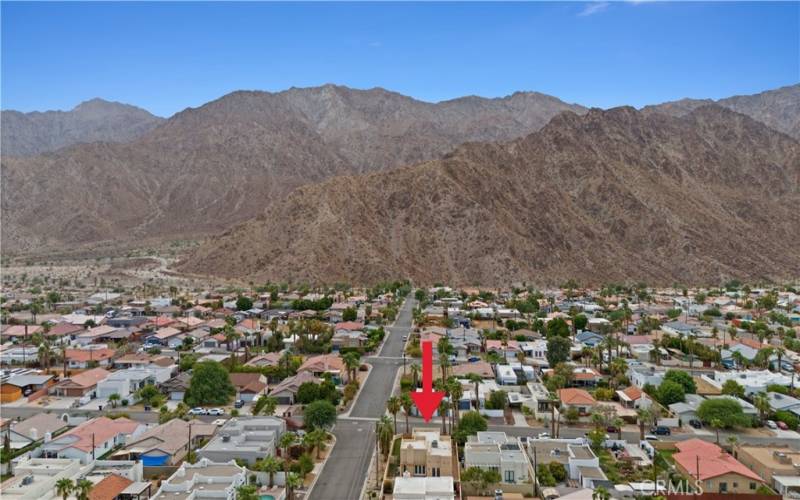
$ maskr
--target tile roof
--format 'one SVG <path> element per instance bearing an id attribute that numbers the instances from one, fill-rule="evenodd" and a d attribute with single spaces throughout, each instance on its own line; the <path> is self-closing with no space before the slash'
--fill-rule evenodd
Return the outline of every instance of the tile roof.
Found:
<path id="1" fill-rule="evenodd" d="M 341 357 L 335 354 L 324 354 L 307 358 L 302 365 L 298 368 L 297 372 L 308 371 L 316 373 L 332 371 L 337 371 L 341 372 L 344 368 L 344 363 Z"/>
<path id="2" fill-rule="evenodd" d="M 76 362 L 84 362 L 92 360 L 99 361 L 111 358 L 116 352 L 115 350 L 107 348 L 101 349 L 67 349 L 65 353 L 68 360 Z"/>
<path id="3" fill-rule="evenodd" d="M 88 496 L 89 500 L 112 500 L 122 493 L 129 485 L 133 484 L 133 481 L 124 477 L 114 474 L 110 474 L 93 486 Z"/>
<path id="4" fill-rule="evenodd" d="M 79 325 L 75 325 L 67 322 L 58 323 L 49 329 L 46 335 L 53 337 L 76 334 L 84 331 L 83 327 Z"/>
<path id="5" fill-rule="evenodd" d="M 361 322 L 350 321 L 341 322 L 336 324 L 334 328 L 336 331 L 343 330 L 350 330 L 352 331 L 357 330 L 361 330 L 364 328 L 364 324 Z"/>
<path id="6" fill-rule="evenodd" d="M 758 475 L 715 444 L 695 438 L 681 442 L 677 442 L 675 446 L 680 452 L 673 454 L 673 459 L 685 470 L 695 475 L 699 475 L 700 481 L 731 473 L 738 474 L 756 481 L 763 482 Z"/>
<path id="7" fill-rule="evenodd" d="M 87 421 L 60 436 L 52 441 L 54 443 L 61 441 L 65 444 L 64 448 L 75 448 L 87 452 L 91 452 L 93 435 L 95 444 L 103 443 L 120 434 L 132 434 L 141 424 L 123 417 L 116 419 L 111 419 L 107 417 L 99 417 Z"/>
<path id="8" fill-rule="evenodd" d="M 68 381 L 75 385 L 86 388 L 94 386 L 100 381 L 105 380 L 110 374 L 110 372 L 102 368 L 97 368 L 91 369 L 74 375 L 63 381 L 64 382 Z"/>
<path id="9" fill-rule="evenodd" d="M 597 404 L 595 400 L 586 390 L 575 388 L 567 388 L 558 390 L 558 396 L 562 403 L 570 405 L 592 405 Z"/>
<path id="10" fill-rule="evenodd" d="M 230 380 L 234 387 L 240 392 L 253 392 L 258 393 L 262 392 L 266 389 L 267 385 L 262 379 L 264 376 L 259 373 L 230 373 Z"/>

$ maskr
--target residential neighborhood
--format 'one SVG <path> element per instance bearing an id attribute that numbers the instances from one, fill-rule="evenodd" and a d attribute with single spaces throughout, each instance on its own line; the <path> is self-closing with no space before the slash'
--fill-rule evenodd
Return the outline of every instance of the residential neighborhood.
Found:
<path id="1" fill-rule="evenodd" d="M 16 292 L 3 295 L 2 366 L 3 493 L 35 483 L 38 497 L 97 495 L 114 499 L 207 495 L 218 490 L 237 498 L 391 498 L 414 499 L 498 498 L 645 498 L 704 493 L 800 497 L 800 432 L 800 397 L 794 383 L 799 361 L 800 295 L 792 289 L 753 289 L 734 283 L 720 289 L 576 288 L 546 289 L 415 288 L 401 281 L 370 289 L 297 289 L 269 284 L 259 289 L 192 293 L 173 289 L 170 296 L 143 297 L 117 289 L 108 300 L 78 301 L 74 291 Z M 432 343 L 432 385 L 445 395 L 429 422 L 424 420 L 409 394 L 423 390 L 422 343 Z M 348 470 L 359 479 L 342 483 L 340 474 Z M 69 307 L 54 298 L 70 292 Z M 356 446 L 360 459 L 346 451 Z"/>

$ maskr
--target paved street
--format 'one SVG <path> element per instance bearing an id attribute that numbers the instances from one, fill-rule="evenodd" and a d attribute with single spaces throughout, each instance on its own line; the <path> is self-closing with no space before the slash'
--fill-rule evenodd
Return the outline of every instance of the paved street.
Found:
<path id="1" fill-rule="evenodd" d="M 358 499 L 366 478 L 369 465 L 375 448 L 374 431 L 374 419 L 381 417 L 385 412 L 386 401 L 392 390 L 398 370 L 402 367 L 402 357 L 404 342 L 402 337 L 409 334 L 412 325 L 412 312 L 415 302 L 410 296 L 403 305 L 393 326 L 388 328 L 385 342 L 378 356 L 364 359 L 373 367 L 350 413 L 351 419 L 344 417 L 339 419 L 333 431 L 337 438 L 337 443 L 309 497 L 313 500 L 354 500 Z"/>

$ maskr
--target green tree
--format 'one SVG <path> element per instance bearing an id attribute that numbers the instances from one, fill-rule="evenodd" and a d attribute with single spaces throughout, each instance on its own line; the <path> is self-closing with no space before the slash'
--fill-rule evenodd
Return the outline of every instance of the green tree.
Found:
<path id="1" fill-rule="evenodd" d="M 578 314 L 574 317 L 573 321 L 576 332 L 580 330 L 584 330 L 588 323 L 588 319 L 586 315 L 582 314 Z"/>
<path id="2" fill-rule="evenodd" d="M 284 432 L 279 439 L 279 446 L 282 450 L 283 457 L 284 461 L 284 471 L 286 471 L 289 463 L 290 459 L 289 449 L 297 442 L 297 434 L 293 432 Z"/>
<path id="3" fill-rule="evenodd" d="M 357 371 L 361 364 L 360 358 L 361 354 L 356 351 L 350 351 L 342 356 L 342 360 L 347 370 L 348 374 L 348 379 L 352 382 L 357 380 Z"/>
<path id="4" fill-rule="evenodd" d="M 317 400 L 306 406 L 304 414 L 305 425 L 313 429 L 331 427 L 336 421 L 336 408 L 329 400 Z"/>
<path id="5" fill-rule="evenodd" d="M 161 397 L 160 391 L 152 384 L 148 384 L 143 387 L 137 391 L 137 396 L 145 405 L 150 406 Z"/>
<path id="6" fill-rule="evenodd" d="M 245 484 L 236 488 L 236 500 L 259 500 L 259 496 L 257 493 L 257 489 L 255 485 Z"/>
<path id="7" fill-rule="evenodd" d="M 56 481 L 56 490 L 57 494 L 61 496 L 63 500 L 67 500 L 68 496 L 72 493 L 75 487 L 74 483 L 71 479 L 67 478 L 62 478 Z"/>
<path id="8" fill-rule="evenodd" d="M 236 391 L 230 380 L 229 374 L 220 363 L 213 361 L 204 361 L 195 364 L 189 387 L 185 395 L 184 400 L 189 406 L 212 405 L 222 405 L 227 404 Z"/>
<path id="9" fill-rule="evenodd" d="M 118 403 L 121 399 L 120 395 L 116 393 L 112 393 L 114 394 L 109 395 L 108 399 L 112 406 L 112 408 L 116 408 Z"/>
<path id="10" fill-rule="evenodd" d="M 289 473 L 286 478 L 286 485 L 288 496 L 287 500 L 294 500 L 294 491 L 302 485 L 302 478 L 298 474 L 294 473 Z"/>
<path id="11" fill-rule="evenodd" d="M 547 350 L 546 357 L 548 362 L 551 367 L 554 367 L 561 363 L 565 362 L 569 359 L 571 346 L 571 342 L 568 338 L 560 336 L 553 336 L 547 339 Z"/>
<path id="12" fill-rule="evenodd" d="M 546 327 L 547 336 L 548 338 L 556 336 L 566 337 L 570 337 L 570 328 L 566 321 L 562 317 L 557 317 L 547 322 Z"/>
<path id="13" fill-rule="evenodd" d="M 566 469 L 563 464 L 556 461 L 552 461 L 548 464 L 548 468 L 556 483 L 560 483 L 565 481 L 567 477 L 567 473 Z"/>
<path id="14" fill-rule="evenodd" d="M 697 416 L 704 422 L 709 424 L 715 419 L 720 421 L 723 428 L 730 428 L 746 424 L 747 419 L 739 402 L 728 398 L 716 398 L 703 401 L 698 407 L 697 412 Z"/>
<path id="15" fill-rule="evenodd" d="M 303 439 L 304 444 L 309 448 L 309 451 L 316 449 L 316 459 L 321 459 L 320 455 L 328 438 L 327 432 L 321 428 L 316 428 L 305 435 Z"/>
<path id="16" fill-rule="evenodd" d="M 567 423 L 571 425 L 576 424 L 580 417 L 580 414 L 576 407 L 568 407 L 564 413 L 564 417 Z"/>
<path id="17" fill-rule="evenodd" d="M 657 391 L 658 400 L 662 405 L 667 406 L 674 403 L 683 402 L 685 399 L 685 391 L 684 386 L 677 382 L 670 380 L 664 380 L 659 387 Z"/>
<path id="18" fill-rule="evenodd" d="M 253 308 L 253 301 L 249 297 L 243 296 L 239 296 L 236 301 L 236 306 L 238 311 L 244 311 L 249 310 Z"/>
<path id="19" fill-rule="evenodd" d="M 91 491 L 94 486 L 92 482 L 86 479 L 81 479 L 77 481 L 74 491 L 78 500 L 88 500 Z"/>
<path id="20" fill-rule="evenodd" d="M 274 475 L 279 471 L 281 466 L 280 462 L 277 458 L 272 455 L 268 455 L 262 460 L 258 463 L 256 469 L 268 474 L 269 478 L 269 487 L 272 488 L 274 484 Z"/>
<path id="21" fill-rule="evenodd" d="M 409 423 L 409 419 L 410 413 L 413 408 L 414 404 L 413 400 L 408 392 L 406 392 L 401 395 L 400 402 L 405 414 L 405 434 L 410 435 Z"/>
<path id="22" fill-rule="evenodd" d="M 689 373 L 680 370 L 670 369 L 665 373 L 664 378 L 665 381 L 669 380 L 670 381 L 676 382 L 683 386 L 685 394 L 695 394 L 697 389 L 695 381 Z"/>
<path id="23" fill-rule="evenodd" d="M 478 411 L 468 411 L 462 415 L 455 431 L 452 433 L 457 442 L 464 444 L 467 440 L 468 436 L 475 435 L 480 431 L 486 431 L 488 427 L 487 421 Z"/>
<path id="24" fill-rule="evenodd" d="M 296 395 L 296 401 L 302 404 L 309 404 L 317 400 L 322 399 L 320 396 L 320 385 L 312 381 L 308 381 L 301 384 L 298 389 Z"/>
<path id="25" fill-rule="evenodd" d="M 745 394 L 745 390 L 743 386 L 739 384 L 736 380 L 732 379 L 728 379 L 723 385 L 721 390 L 721 394 L 733 396 L 739 398 L 744 398 Z"/>
<path id="26" fill-rule="evenodd" d="M 401 408 L 401 402 L 399 398 L 395 396 L 391 396 L 387 402 L 387 409 L 392 416 L 394 423 L 394 434 L 397 434 L 397 414 Z"/>
<path id="27" fill-rule="evenodd" d="M 357 318 L 357 311 L 356 309 L 352 307 L 348 307 L 343 311 L 342 316 L 342 320 L 345 321 L 355 321 Z"/>
<path id="28" fill-rule="evenodd" d="M 767 394 L 763 392 L 759 392 L 753 396 L 752 401 L 753 405 L 759 413 L 759 420 L 762 426 L 771 408 L 769 400 Z"/>

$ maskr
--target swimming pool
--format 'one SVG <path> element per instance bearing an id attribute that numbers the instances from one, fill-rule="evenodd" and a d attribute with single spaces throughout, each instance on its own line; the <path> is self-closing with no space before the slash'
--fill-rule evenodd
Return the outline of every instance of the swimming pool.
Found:
<path id="1" fill-rule="evenodd" d="M 260 500 L 275 500 L 275 497 L 271 495 L 267 494 L 263 495 L 260 495 Z"/>

